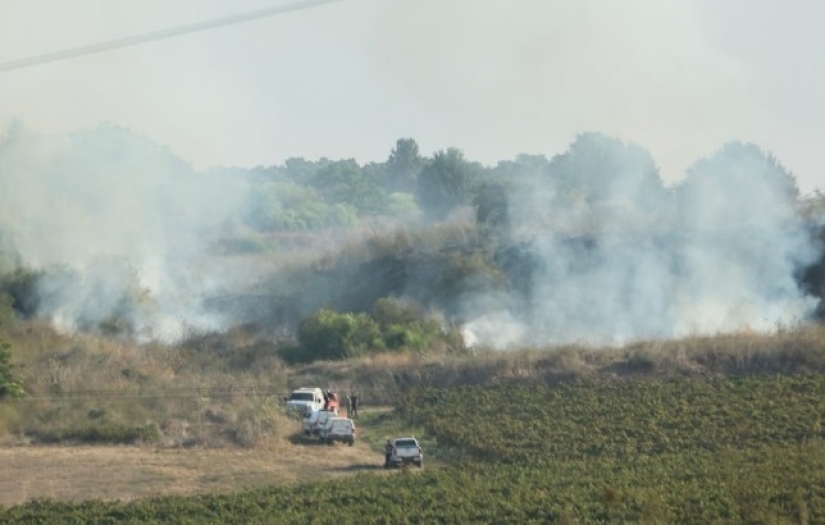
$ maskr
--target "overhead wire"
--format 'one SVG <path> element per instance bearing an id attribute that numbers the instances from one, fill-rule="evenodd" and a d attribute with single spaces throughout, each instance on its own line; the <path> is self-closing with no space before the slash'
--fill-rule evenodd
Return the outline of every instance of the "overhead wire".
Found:
<path id="1" fill-rule="evenodd" d="M 226 16 L 210 20 L 187 24 L 171 28 L 116 39 L 63 50 L 0 63 L 0 72 L 10 71 L 101 52 L 138 45 L 143 43 L 165 39 L 241 23 L 263 18 L 270 17 L 338 2 L 344 0 L 302 0 L 284 5 L 275 6 L 244 13 Z"/>

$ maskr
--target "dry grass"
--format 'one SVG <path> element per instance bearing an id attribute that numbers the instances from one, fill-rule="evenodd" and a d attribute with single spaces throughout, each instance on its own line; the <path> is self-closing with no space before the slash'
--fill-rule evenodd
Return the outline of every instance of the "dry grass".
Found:
<path id="1" fill-rule="evenodd" d="M 597 348 L 578 345 L 542 348 L 530 348 L 504 352 L 481 348 L 468 356 L 440 353 L 421 356 L 392 354 L 378 355 L 341 364 L 336 362 L 318 363 L 295 368 L 291 375 L 292 383 L 313 384 L 328 381 L 344 385 L 358 385 L 365 395 L 361 398 L 368 402 L 371 395 L 378 403 L 390 402 L 393 394 L 406 387 L 429 386 L 440 387 L 509 383 L 550 382 L 582 379 L 607 380 L 622 378 L 691 376 L 696 374 L 727 375 L 769 373 L 825 373 L 825 325 L 813 325 L 791 329 L 778 329 L 772 334 L 745 333 L 710 336 L 696 336 L 673 340 L 639 341 L 620 348 Z"/>
<path id="2" fill-rule="evenodd" d="M 267 445 L 249 449 L 230 448 L 216 449 L 169 449 L 145 447 L 0 447 L 0 462 L 3 466 L 3 474 L 0 478 L 0 505 L 9 506 L 20 504 L 32 499 L 81 500 L 95 499 L 116 500 L 129 500 L 155 495 L 235 492 L 248 488 L 329 478 L 379 468 L 383 459 L 362 442 L 352 447 L 293 444 L 288 436 L 281 435 Z"/>
<path id="3" fill-rule="evenodd" d="M 258 343 L 241 329 L 226 335 L 201 337 L 184 346 L 142 345 L 86 335 L 61 336 L 42 322 L 19 324 L 8 334 L 29 397 L 18 406 L 18 410 L 0 410 L 0 432 L 12 432 L 19 442 L 37 440 L 61 430 L 105 424 L 123 427 L 152 425 L 160 431 L 162 446 L 259 446 L 278 432 L 281 397 L 294 387 L 317 385 L 342 392 L 359 391 L 362 404 L 393 404 L 404 388 L 427 386 L 490 385 L 508 383 L 548 383 L 573 380 L 611 380 L 619 378 L 667 377 L 703 374 L 714 375 L 825 372 L 825 325 L 815 325 L 788 329 L 780 327 L 772 334 L 745 333 L 713 336 L 696 336 L 666 341 L 639 341 L 620 348 L 601 348 L 573 345 L 502 352 L 481 348 L 464 355 L 442 350 L 423 355 L 408 353 L 385 353 L 342 362 L 320 362 L 288 369 L 274 354 L 274 349 Z M 90 392 L 85 396 L 67 395 L 72 392 Z"/>
<path id="4" fill-rule="evenodd" d="M 241 333 L 230 334 L 226 347 L 219 347 L 206 337 L 186 347 L 155 344 L 145 345 L 82 334 L 68 336 L 59 334 L 42 321 L 18 324 L 6 336 L 12 345 L 15 362 L 20 365 L 19 374 L 28 396 L 16 404 L 16 410 L 6 409 L 0 416 L 0 434 L 11 431 L 18 441 L 43 440 L 67 430 L 80 431 L 93 427 L 120 428 L 154 426 L 161 431 L 160 445 L 219 446 L 230 444 L 253 446 L 266 441 L 278 429 L 279 401 L 285 390 L 287 371 L 282 362 L 274 357 L 274 349 L 258 346 Z"/>

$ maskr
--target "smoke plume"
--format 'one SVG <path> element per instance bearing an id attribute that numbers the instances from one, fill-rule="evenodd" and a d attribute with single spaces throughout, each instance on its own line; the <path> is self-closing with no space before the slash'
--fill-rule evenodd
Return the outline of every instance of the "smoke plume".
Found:
<path id="1" fill-rule="evenodd" d="M 50 318 L 58 327 L 68 330 L 92 327 L 108 322 L 126 323 L 137 333 L 150 338 L 178 338 L 188 329 L 221 328 L 224 322 L 201 309 L 202 296 L 231 284 L 230 278 L 213 265 L 207 265 L 210 246 L 233 224 L 246 198 L 246 188 L 240 180 L 196 172 L 181 159 L 148 138 L 111 125 L 64 135 L 35 134 L 15 123 L 0 143 L 0 230 L 6 246 L 27 267 L 44 273 L 38 287 L 38 314 Z"/>
<path id="2" fill-rule="evenodd" d="M 665 338 L 743 330 L 766 331 L 806 320 L 816 306 L 816 299 L 802 294 L 794 275 L 818 256 L 796 208 L 798 194 L 794 179 L 772 156 L 750 144 L 732 143 L 694 165 L 679 184 L 664 188 L 652 157 L 640 147 L 596 134 L 584 134 L 565 152 L 540 167 L 525 164 L 513 183 L 508 204 L 513 236 L 530 255 L 530 295 L 524 300 L 515 297 L 473 298 L 465 307 L 470 320 L 464 332 L 472 339 L 501 348 L 519 344 L 576 343 L 620 344 L 645 338 Z"/>

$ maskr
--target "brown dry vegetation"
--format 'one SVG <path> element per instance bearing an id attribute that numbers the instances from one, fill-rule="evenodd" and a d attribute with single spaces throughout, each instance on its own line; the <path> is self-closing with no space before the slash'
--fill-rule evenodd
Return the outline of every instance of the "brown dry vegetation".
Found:
<path id="1" fill-rule="evenodd" d="M 515 383 L 545 383 L 581 379 L 605 379 L 697 375 L 728 375 L 779 372 L 784 373 L 825 372 L 825 325 L 816 325 L 787 329 L 780 327 L 772 334 L 745 333 L 711 336 L 697 336 L 667 341 L 641 341 L 619 348 L 596 348 L 572 345 L 501 352 L 483 348 L 460 353 L 443 350 L 422 355 L 411 353 L 379 354 L 347 361 L 319 362 L 289 369 L 276 355 L 274 345 L 261 344 L 241 328 L 226 334 L 194 338 L 184 345 L 138 344 L 85 335 L 62 336 L 42 322 L 20 323 L 7 333 L 27 396 L 17 407 L 0 410 L 0 433 L 10 433 L 16 443 L 55 441 L 57 430 L 103 425 L 153 427 L 159 432 L 154 446 L 255 446 L 268 443 L 278 431 L 282 395 L 298 386 L 317 385 L 343 391 L 358 390 L 363 404 L 392 404 L 404 388 Z"/>
<path id="2" fill-rule="evenodd" d="M 43 322 L 18 323 L 5 337 L 12 343 L 14 362 L 19 366 L 18 374 L 27 392 L 26 398 L 0 411 L 0 434 L 10 434 L 17 443 L 71 441 L 70 435 L 95 427 L 114 434 L 130 428 L 149 429 L 159 437 L 159 444 L 167 446 L 219 446 L 229 444 L 253 446 L 265 443 L 278 432 L 281 399 L 286 387 L 286 367 L 274 355 L 274 349 L 246 338 L 242 330 L 223 336 L 219 344 L 204 337 L 187 346 L 175 346 L 158 344 L 142 345 L 87 335 L 61 336 Z"/>
<path id="3" fill-rule="evenodd" d="M 665 341 L 641 341 L 619 348 L 597 348 L 575 345 L 502 351 L 480 349 L 460 355 L 442 353 L 419 356 L 407 354 L 383 354 L 350 361 L 346 363 L 322 362 L 295 368 L 290 374 L 291 384 L 313 384 L 320 381 L 343 385 L 358 385 L 365 401 L 390 402 L 392 397 L 405 388 L 503 384 L 508 383 L 549 383 L 581 379 L 611 379 L 703 375 L 730 375 L 772 373 L 825 373 L 825 325 L 811 325 L 791 329 L 779 328 L 772 334 L 744 333 L 709 336 L 697 336 Z"/>
<path id="4" fill-rule="evenodd" d="M 363 405 L 393 404 L 407 388 L 435 386 L 553 383 L 559 381 L 707 375 L 825 372 L 825 325 L 777 329 L 774 333 L 698 336 L 670 341 L 642 341 L 620 348 L 561 347 L 525 349 L 507 352 L 479 349 L 458 354 L 445 349 L 427 354 L 380 354 L 343 362 L 322 362 L 289 369 L 275 355 L 273 347 L 258 343 L 241 328 L 226 334 L 194 338 L 185 345 L 138 344 L 86 335 L 63 336 L 42 322 L 18 323 L 3 336 L 12 343 L 14 359 L 28 396 L 22 401 L 0 404 L 0 460 L 4 474 L 0 487 L 0 504 L 11 505 L 35 498 L 76 499 L 131 499 L 153 494 L 179 494 L 233 491 L 247 487 L 312 480 L 378 468 L 380 457 L 365 440 L 352 447 L 321 447 L 296 441 L 297 422 L 285 417 L 279 400 L 289 389 L 310 384 L 360 392 Z M 38 446 L 66 430 L 100 426 L 153 426 L 159 437 L 141 446 Z"/>
<path id="5" fill-rule="evenodd" d="M 0 479 L 0 506 L 21 504 L 32 499 L 80 500 L 97 499 L 112 499 L 129 500 L 159 494 L 173 495 L 234 492 L 249 488 L 330 478 L 368 470 L 380 470 L 381 456 L 362 442 L 352 447 L 292 444 L 289 436 L 281 435 L 270 440 L 267 445 L 254 448 L 190 449 L 171 449 L 131 446 L 81 446 L 77 447 L 53 446 L 0 447 L 0 462 L 3 466 L 3 475 Z"/>

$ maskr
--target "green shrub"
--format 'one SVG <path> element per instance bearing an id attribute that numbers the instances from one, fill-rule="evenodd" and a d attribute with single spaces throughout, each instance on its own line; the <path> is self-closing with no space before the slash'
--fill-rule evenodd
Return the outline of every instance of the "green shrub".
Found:
<path id="1" fill-rule="evenodd" d="M 424 351 L 429 345 L 430 341 L 430 335 L 426 333 L 420 323 L 412 323 L 407 325 L 394 324 L 387 327 L 384 335 L 384 339 L 388 348 L 393 349 L 408 349 L 420 352 Z"/>
<path id="2" fill-rule="evenodd" d="M 383 327 L 395 324 L 407 324 L 422 320 L 423 316 L 421 311 L 417 304 L 408 301 L 404 301 L 388 298 L 381 298 L 376 301 L 373 307 L 373 316 L 378 323 Z"/>
<path id="3" fill-rule="evenodd" d="M 11 358 L 10 345 L 0 339 L 0 400 L 7 398 L 18 398 L 26 395 L 21 383 L 14 373 L 14 367 L 11 363 Z"/>
<path id="4" fill-rule="evenodd" d="M 34 438 L 43 443 L 65 443 L 69 442 L 91 444 L 130 444 L 157 441 L 161 435 L 157 426 L 153 424 L 141 426 L 132 426 L 110 423 L 105 424 L 41 431 L 34 434 Z"/>
<path id="5" fill-rule="evenodd" d="M 371 350 L 385 347 L 378 324 L 367 313 L 340 313 L 330 309 L 323 308 L 302 321 L 298 329 L 298 338 L 302 351 L 313 359 L 341 359 L 363 355 Z"/>

